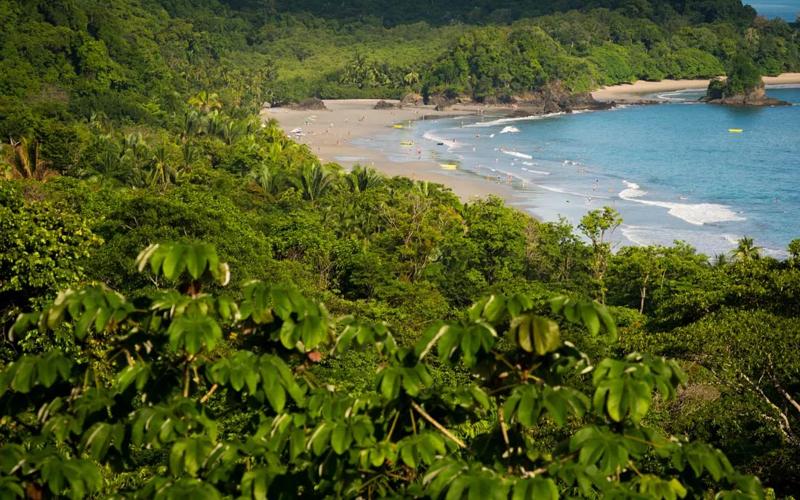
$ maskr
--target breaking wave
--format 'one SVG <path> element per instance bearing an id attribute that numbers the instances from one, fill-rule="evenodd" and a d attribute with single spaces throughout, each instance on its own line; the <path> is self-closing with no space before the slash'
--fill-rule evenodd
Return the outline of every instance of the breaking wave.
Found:
<path id="1" fill-rule="evenodd" d="M 638 184 L 626 181 L 622 181 L 627 188 L 618 193 L 619 197 L 624 200 L 651 206 L 666 208 L 669 214 L 691 224 L 701 226 L 705 224 L 747 220 L 725 205 L 709 203 L 690 204 L 641 199 L 648 193 L 642 190 Z"/>

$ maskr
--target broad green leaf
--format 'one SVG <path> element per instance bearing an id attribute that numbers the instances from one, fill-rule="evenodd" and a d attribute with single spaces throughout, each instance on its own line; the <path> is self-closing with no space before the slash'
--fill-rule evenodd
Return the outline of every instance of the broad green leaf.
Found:
<path id="1" fill-rule="evenodd" d="M 558 324 L 550 319 L 539 316 L 535 316 L 533 319 L 534 345 L 536 353 L 542 356 L 557 349 L 561 344 Z"/>

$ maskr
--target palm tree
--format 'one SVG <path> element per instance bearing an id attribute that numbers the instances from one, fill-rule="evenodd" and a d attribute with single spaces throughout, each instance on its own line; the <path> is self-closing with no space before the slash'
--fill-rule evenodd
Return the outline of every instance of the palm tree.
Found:
<path id="1" fill-rule="evenodd" d="M 184 170 L 189 170 L 194 162 L 197 158 L 197 151 L 195 147 L 191 144 L 187 142 L 182 145 L 181 148 L 182 165 Z"/>
<path id="2" fill-rule="evenodd" d="M 144 157 L 148 148 L 140 132 L 137 132 L 126 135 L 123 141 L 123 155 L 135 163 L 139 163 Z"/>
<path id="3" fill-rule="evenodd" d="M 263 189 L 266 194 L 273 196 L 277 195 L 282 189 L 284 185 L 284 179 L 278 169 L 266 162 L 265 161 L 250 171 L 248 177 L 252 179 L 257 185 Z"/>
<path id="4" fill-rule="evenodd" d="M 413 186 L 415 191 L 424 196 L 429 196 L 431 192 L 430 185 L 428 181 L 415 181 Z"/>
<path id="5" fill-rule="evenodd" d="M 756 246 L 753 239 L 745 236 L 739 240 L 736 248 L 732 252 L 733 259 L 738 262 L 748 262 L 759 259 L 761 256 L 760 252 L 763 248 Z"/>
<path id="6" fill-rule="evenodd" d="M 294 184 L 301 194 L 303 199 L 314 202 L 318 200 L 322 197 L 333 187 L 334 181 L 334 175 L 330 173 L 327 169 L 318 164 L 309 165 L 307 164 L 300 172 L 298 177 L 294 180 Z"/>
<path id="7" fill-rule="evenodd" d="M 222 124 L 219 131 L 222 138 L 228 145 L 232 145 L 236 140 L 248 133 L 249 121 L 244 121 L 228 120 Z"/>
<path id="8" fill-rule="evenodd" d="M 143 139 L 142 134 L 137 132 L 129 134 L 123 139 L 122 144 L 121 164 L 126 168 L 125 176 L 127 182 L 131 185 L 139 187 L 143 187 L 149 184 L 153 180 L 146 168 L 146 163 L 148 156 L 149 149 Z"/>
<path id="9" fill-rule="evenodd" d="M 165 144 L 162 144 L 155 148 L 151 161 L 150 172 L 150 186 L 165 186 L 177 180 L 178 171 L 170 165 L 169 154 Z"/>
<path id="10" fill-rule="evenodd" d="M 201 91 L 189 98 L 188 103 L 203 112 L 207 113 L 213 110 L 218 110 L 222 108 L 222 104 L 218 94 L 214 93 L 210 93 L 207 91 Z"/>
<path id="11" fill-rule="evenodd" d="M 403 80 L 407 87 L 412 88 L 417 84 L 418 84 L 420 80 L 420 74 L 413 70 L 403 76 Z"/>
<path id="12" fill-rule="evenodd" d="M 222 130 L 224 126 L 223 117 L 217 109 L 207 114 L 206 119 L 207 133 L 217 136 L 222 134 Z"/>
<path id="13" fill-rule="evenodd" d="M 360 193 L 372 188 L 379 186 L 383 182 L 382 178 L 374 169 L 357 165 L 352 170 L 345 178 L 345 180 L 351 192 L 356 193 Z"/>
<path id="14" fill-rule="evenodd" d="M 117 177 L 121 175 L 122 169 L 122 161 L 123 147 L 113 139 L 110 134 L 99 135 L 99 147 L 102 148 L 100 154 L 98 155 L 97 170 L 103 174 L 110 177 Z"/>
<path id="15" fill-rule="evenodd" d="M 31 142 L 24 138 L 18 141 L 11 138 L 9 144 L 3 144 L 0 150 L 2 153 L 2 160 L 7 166 L 3 173 L 4 177 L 9 178 L 21 178 L 34 179 L 43 181 L 58 174 L 55 171 L 48 168 L 48 163 L 41 158 L 40 151 L 40 144 L 36 141 Z"/>
<path id="16" fill-rule="evenodd" d="M 290 141 L 284 142 L 279 140 L 269 143 L 266 147 L 264 151 L 265 160 L 274 165 L 282 165 L 287 169 L 291 169 L 298 163 L 305 160 L 308 156 L 304 148 L 296 143 Z"/>
<path id="17" fill-rule="evenodd" d="M 203 128 L 203 119 L 196 110 L 188 110 L 183 116 L 181 138 L 182 142 L 186 143 L 191 138 L 201 133 Z"/>

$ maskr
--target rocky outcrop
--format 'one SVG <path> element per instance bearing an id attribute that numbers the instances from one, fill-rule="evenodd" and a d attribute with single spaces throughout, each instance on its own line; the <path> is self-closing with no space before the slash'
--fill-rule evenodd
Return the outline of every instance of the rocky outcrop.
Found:
<path id="1" fill-rule="evenodd" d="M 434 106 L 436 111 L 442 111 L 459 102 L 456 98 L 451 98 L 444 94 L 432 94 L 428 98 L 427 104 Z"/>
<path id="2" fill-rule="evenodd" d="M 414 106 L 422 104 L 424 100 L 422 95 L 414 93 L 409 93 L 404 96 L 401 101 L 401 104 L 405 106 Z"/>
<path id="3" fill-rule="evenodd" d="M 573 93 L 566 89 L 561 82 L 557 81 L 548 84 L 540 89 L 514 97 L 514 102 L 528 111 L 537 114 L 547 114 L 563 112 L 569 113 L 580 110 L 600 110 L 613 108 L 615 104 L 611 102 L 603 102 L 595 100 L 589 92 L 579 93 Z"/>
<path id="4" fill-rule="evenodd" d="M 768 97 L 766 94 L 765 85 L 763 81 L 757 86 L 742 93 L 730 95 L 726 95 L 726 88 L 723 82 L 718 79 L 714 79 L 709 85 L 706 96 L 700 100 L 712 104 L 716 104 L 734 106 L 760 107 L 767 106 L 780 106 L 791 105 L 788 102 Z"/>
<path id="5" fill-rule="evenodd" d="M 287 107 L 292 109 L 303 110 L 327 110 L 327 108 L 322 100 L 318 98 L 314 97 L 312 98 L 304 99 L 298 103 L 292 104 Z"/>
<path id="6" fill-rule="evenodd" d="M 403 107 L 399 104 L 384 100 L 379 100 L 372 109 L 380 110 L 395 109 Z"/>
<path id="7" fill-rule="evenodd" d="M 475 102 L 469 95 L 463 94 L 452 96 L 452 97 L 446 94 L 433 94 L 428 97 L 427 104 L 432 105 L 438 111 L 442 111 L 456 104 L 471 104 Z"/>
<path id="8" fill-rule="evenodd" d="M 479 103 L 484 105 L 505 107 L 510 105 L 517 108 L 511 115 L 526 116 L 559 113 L 568 113 L 581 110 L 603 110 L 613 108 L 616 104 L 612 102 L 597 101 L 589 92 L 579 93 L 574 93 L 565 88 L 561 82 L 556 81 L 548 84 L 540 89 L 513 96 L 488 96 L 477 101 Z M 433 94 L 428 97 L 427 104 L 434 106 L 437 111 L 442 111 L 456 104 L 473 104 L 477 103 L 470 96 L 464 95 L 451 96 L 446 94 Z"/>

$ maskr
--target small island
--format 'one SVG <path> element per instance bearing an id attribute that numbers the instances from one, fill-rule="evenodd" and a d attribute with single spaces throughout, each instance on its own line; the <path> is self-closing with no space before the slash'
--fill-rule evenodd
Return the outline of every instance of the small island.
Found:
<path id="1" fill-rule="evenodd" d="M 726 78 L 717 77 L 710 81 L 706 94 L 701 100 L 708 103 L 735 106 L 782 106 L 791 104 L 784 101 L 767 97 L 765 88 L 765 84 L 757 67 L 750 58 L 743 54 L 739 54 L 734 59 Z"/>

